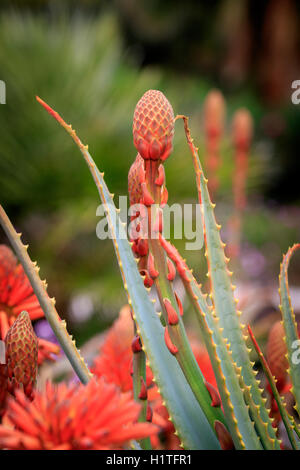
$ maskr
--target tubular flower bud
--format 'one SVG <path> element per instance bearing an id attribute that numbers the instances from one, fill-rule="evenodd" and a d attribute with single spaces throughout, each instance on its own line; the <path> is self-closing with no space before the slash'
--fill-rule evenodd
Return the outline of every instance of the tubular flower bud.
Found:
<path id="1" fill-rule="evenodd" d="M 214 424 L 215 430 L 222 449 L 223 450 L 234 450 L 234 444 L 231 436 L 229 432 L 224 425 L 224 424 L 217 420 L 216 420 Z"/>
<path id="2" fill-rule="evenodd" d="M 178 354 L 178 349 L 172 342 L 169 334 L 168 329 L 169 328 L 165 327 L 164 337 L 165 341 L 165 343 L 171 354 L 176 355 L 177 352 Z"/>
<path id="3" fill-rule="evenodd" d="M 172 144 L 174 133 L 174 113 L 171 105 L 162 92 L 155 90 L 148 90 L 142 97 L 137 104 L 135 109 L 133 121 L 133 134 L 134 144 L 143 159 L 160 160 L 164 161 L 168 158 L 172 150 Z"/>
<path id="4" fill-rule="evenodd" d="M 177 325 L 179 321 L 178 316 L 176 311 L 169 300 L 166 297 L 163 301 L 167 314 L 168 319 L 168 323 L 171 325 Z"/>
<path id="5" fill-rule="evenodd" d="M 151 407 L 148 402 L 147 406 L 146 419 L 147 422 L 151 422 L 152 420 L 153 412 Z"/>
<path id="6" fill-rule="evenodd" d="M 153 280 L 149 275 L 148 271 L 145 269 L 141 270 L 140 271 L 141 276 L 145 276 L 144 282 L 144 286 L 148 288 L 149 288 L 153 285 L 154 281 Z"/>
<path id="7" fill-rule="evenodd" d="M 206 387 L 209 393 L 212 400 L 211 405 L 213 407 L 220 407 L 221 405 L 221 400 L 219 395 L 217 391 L 213 385 L 206 381 L 205 384 Z"/>
<path id="8" fill-rule="evenodd" d="M 31 399 L 33 398 L 33 389 L 35 385 L 37 372 L 38 348 L 38 341 L 33 329 L 30 318 L 27 312 L 23 311 L 18 317 L 8 331 L 5 339 L 7 371 L 8 381 L 7 385 L 9 393 L 14 393 L 17 388 L 23 388 L 25 394 Z"/>
<path id="9" fill-rule="evenodd" d="M 142 157 L 138 153 L 135 160 L 131 166 L 128 175 L 128 188 L 130 203 L 130 205 L 137 204 L 141 202 L 142 197 L 141 180 L 141 176 L 144 171 L 144 163 Z"/>
<path id="10" fill-rule="evenodd" d="M 136 335 L 133 340 L 132 343 L 132 349 L 133 353 L 139 353 L 142 349 L 142 347 L 139 335 Z"/>
<path id="11" fill-rule="evenodd" d="M 173 263 L 170 259 L 171 258 L 167 258 L 167 261 L 168 273 L 167 277 L 169 281 L 174 281 L 176 275 L 176 271 L 175 267 Z"/>
<path id="12" fill-rule="evenodd" d="M 150 276 L 153 279 L 157 278 L 159 276 L 159 272 L 155 269 L 154 260 L 154 258 L 151 252 L 150 252 L 148 256 L 147 265 L 147 269 Z"/>
<path id="13" fill-rule="evenodd" d="M 142 376 L 141 378 L 141 387 L 140 392 L 138 396 L 139 399 L 142 400 L 147 400 L 148 393 L 147 392 L 147 387 L 143 378 Z"/>
<path id="14" fill-rule="evenodd" d="M 286 356 L 287 354 L 287 349 L 285 341 L 285 332 L 282 323 L 278 320 L 272 327 L 269 333 L 266 354 L 267 360 L 272 373 L 275 377 L 277 381 L 276 385 L 279 391 L 281 391 L 285 385 L 288 379 L 288 372 L 289 364 Z"/>
<path id="15" fill-rule="evenodd" d="M 0 363 L 0 417 L 4 414 L 5 408 L 5 404 L 7 392 L 7 369 L 6 364 L 4 364 Z"/>
<path id="16" fill-rule="evenodd" d="M 155 181 L 155 184 L 158 186 L 162 186 L 164 184 L 165 180 L 165 173 L 163 165 L 161 164 L 158 169 L 158 175 Z"/>

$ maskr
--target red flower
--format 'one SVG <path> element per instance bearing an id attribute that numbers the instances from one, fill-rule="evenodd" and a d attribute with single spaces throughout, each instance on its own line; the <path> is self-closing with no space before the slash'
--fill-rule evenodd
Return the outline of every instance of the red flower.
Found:
<path id="1" fill-rule="evenodd" d="M 35 295 L 28 279 L 21 265 L 17 263 L 16 258 L 8 247 L 4 245 L 0 245 L 0 339 L 4 340 L 4 339 L 9 328 L 14 322 L 20 313 L 24 310 L 28 312 L 31 320 L 35 320 L 44 316 L 43 312 Z"/>
<path id="2" fill-rule="evenodd" d="M 108 382 L 117 385 L 121 391 L 125 392 L 130 391 L 133 397 L 133 383 L 131 374 L 132 354 L 132 350 L 131 346 L 134 335 L 133 321 L 131 317 L 129 304 L 121 309 L 121 310 L 118 318 L 108 332 L 100 349 L 100 352 L 94 361 L 94 365 L 92 371 L 98 378 L 102 377 Z M 163 444 L 161 442 L 158 435 L 153 435 L 151 439 L 152 446 L 157 449 L 181 449 L 178 437 L 174 434 L 175 430 L 173 424 L 169 419 L 169 414 L 158 391 L 158 387 L 152 382 L 153 376 L 150 367 L 147 365 L 147 384 L 148 400 L 153 411 L 153 415 L 152 422 L 156 424 L 160 427 Z M 208 354 L 203 346 L 194 338 L 192 338 L 191 345 L 197 361 L 207 381 L 217 388 L 216 382 Z"/>
<path id="3" fill-rule="evenodd" d="M 6 351 L 7 381 L 7 389 L 10 393 L 14 393 L 17 388 L 23 387 L 25 393 L 29 398 L 33 399 L 33 389 L 35 385 L 37 373 L 38 341 L 33 329 L 29 316 L 27 312 L 22 312 L 14 323 L 9 329 L 5 339 Z"/>
<path id="4" fill-rule="evenodd" d="M 143 159 L 159 160 L 166 161 L 172 150 L 172 145 L 174 134 L 174 113 L 171 105 L 163 93 L 157 90 L 148 90 L 142 97 L 137 104 L 135 109 L 133 121 L 133 136 L 134 144 Z"/>
<path id="5" fill-rule="evenodd" d="M 30 283 L 23 269 L 22 265 L 18 264 L 15 256 L 10 248 L 5 245 L 0 245 L 0 340 L 4 340 L 9 329 L 22 311 L 27 311 L 31 320 L 35 320 L 45 316 L 41 308 L 38 300 L 34 293 Z M 45 340 L 38 339 L 39 343 L 38 360 L 39 365 L 46 359 L 51 359 L 53 354 L 59 354 L 59 347 Z"/>
<path id="6" fill-rule="evenodd" d="M 4 423 L 0 428 L 0 448 L 20 450 L 24 449 L 29 450 L 70 450 L 81 449 L 106 450 L 123 448 L 130 440 L 146 438 L 156 433 L 158 429 L 153 424 L 137 422 L 140 409 L 140 405 L 133 400 L 130 394 L 122 394 L 113 384 L 108 384 L 103 380 L 97 381 L 93 379 L 85 386 L 81 384 L 69 387 L 63 383 L 57 386 L 48 383 L 44 392 L 37 392 L 34 401 L 30 402 L 21 391 L 16 391 L 16 399 L 9 399 Z"/>

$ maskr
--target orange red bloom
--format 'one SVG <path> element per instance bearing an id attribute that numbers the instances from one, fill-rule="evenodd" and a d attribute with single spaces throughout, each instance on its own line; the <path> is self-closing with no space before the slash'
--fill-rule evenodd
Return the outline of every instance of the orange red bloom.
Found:
<path id="1" fill-rule="evenodd" d="M 0 339 L 4 340 L 4 339 L 9 328 L 14 322 L 20 313 L 24 310 L 28 312 L 31 320 L 35 320 L 44 316 L 43 312 L 35 295 L 28 279 L 21 265 L 16 263 L 17 261 L 11 250 L 6 245 L 0 245 Z"/>
<path id="2" fill-rule="evenodd" d="M 157 427 L 150 423 L 138 423 L 137 421 L 141 406 L 135 402 L 130 393 L 121 393 L 115 385 L 106 383 L 102 378 L 97 381 L 93 379 L 86 386 L 75 384 L 69 387 L 65 384 L 53 385 L 48 383 L 43 392 L 37 392 L 34 401 L 30 402 L 21 391 L 16 391 L 16 399 L 9 399 L 4 421 L 0 428 L 0 448 L 4 449 L 27 450 L 71 450 L 80 449 L 107 450 L 124 448 L 131 439 L 142 439 L 157 433 Z"/>
<path id="3" fill-rule="evenodd" d="M 17 259 L 10 248 L 5 245 L 0 245 L 0 340 L 4 340 L 9 329 L 22 311 L 28 312 L 29 316 L 32 321 L 42 318 L 44 314 L 41 308 L 38 300 L 34 293 L 30 283 L 21 265 L 17 263 Z M 39 339 L 38 363 L 40 364 L 46 359 L 51 359 L 52 354 L 59 354 L 59 347 L 47 341 Z"/>

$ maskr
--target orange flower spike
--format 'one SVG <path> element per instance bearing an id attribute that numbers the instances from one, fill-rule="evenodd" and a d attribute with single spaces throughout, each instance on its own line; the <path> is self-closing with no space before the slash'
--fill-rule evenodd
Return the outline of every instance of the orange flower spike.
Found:
<path id="1" fill-rule="evenodd" d="M 225 114 L 225 102 L 222 93 L 217 90 L 212 90 L 206 97 L 204 105 L 204 120 L 206 139 L 206 165 L 207 167 L 209 188 L 212 198 L 219 185 L 219 181 L 216 173 L 220 165 L 220 139 L 223 133 Z"/>
<path id="2" fill-rule="evenodd" d="M 174 133 L 174 113 L 171 105 L 162 92 L 155 90 L 148 90 L 142 97 L 137 104 L 134 112 L 133 123 L 133 136 L 134 144 L 143 159 L 156 161 L 159 160 L 163 161 L 167 159 L 171 153 Z"/>
<path id="3" fill-rule="evenodd" d="M 38 346 L 38 341 L 31 324 L 30 318 L 27 312 L 22 312 L 8 331 L 5 339 L 7 372 L 8 380 L 7 384 L 9 393 L 14 393 L 16 389 L 21 387 L 24 389 L 24 393 L 31 399 L 33 398 L 33 389 L 35 385 L 37 372 Z"/>

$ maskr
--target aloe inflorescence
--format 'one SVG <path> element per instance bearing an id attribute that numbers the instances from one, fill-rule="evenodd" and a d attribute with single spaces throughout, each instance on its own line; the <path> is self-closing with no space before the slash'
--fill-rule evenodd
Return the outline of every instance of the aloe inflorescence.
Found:
<path id="1" fill-rule="evenodd" d="M 185 116 L 174 117 L 172 106 L 162 92 L 149 89 L 138 102 L 133 116 L 133 143 L 138 153 L 129 170 L 128 179 L 131 225 L 128 237 L 112 195 L 88 150 L 71 127 L 53 110 L 38 97 L 39 102 L 66 130 L 79 148 L 92 174 L 105 210 L 119 266 L 127 295 L 134 335 L 131 345 L 132 357 L 131 373 L 133 385 L 133 395 L 140 408 L 137 420 L 141 423 L 153 423 L 153 411 L 149 391 L 153 381 L 183 449 L 201 449 L 274 450 L 282 447 L 273 417 L 269 410 L 250 355 L 252 342 L 261 362 L 278 406 L 292 448 L 299 449 L 299 434 L 298 424 L 285 408 L 277 391 L 272 372 L 262 354 L 251 330 L 241 323 L 234 291 L 233 277 L 220 233 L 221 226 L 216 222 L 215 209 L 209 189 L 214 193 L 220 184 L 214 172 L 220 164 L 220 138 L 223 132 L 225 105 L 222 95 L 215 91 L 208 98 L 206 104 L 206 149 L 207 167 L 213 183 L 209 186 Z M 182 117 L 187 141 L 194 167 L 203 227 L 209 294 L 202 288 L 178 250 L 164 236 L 163 213 L 168 197 L 164 164 L 172 153 L 175 122 Z M 85 384 L 90 383 L 92 375 L 67 331 L 65 323 L 60 320 L 52 299 L 48 297 L 45 284 L 39 278 L 38 273 L 18 235 L 14 230 L 3 209 L 0 209 L 0 220 L 29 279 L 46 317 L 80 379 Z M 234 117 L 233 132 L 236 166 L 234 181 L 234 198 L 237 218 L 245 206 L 245 187 L 248 154 L 252 131 L 252 121 L 247 111 L 241 111 Z M 296 409 L 299 410 L 300 390 L 299 368 L 293 363 L 293 343 L 298 337 L 288 289 L 287 270 L 290 258 L 299 245 L 295 245 L 284 257 L 280 276 L 280 296 L 287 355 Z M 204 376 L 197 362 L 186 331 L 184 308 L 174 288 L 175 277 L 180 277 L 187 295 L 195 312 L 210 359 L 218 390 Z M 139 443 L 133 447 L 151 449 L 151 440 L 144 432 L 128 434 L 128 438 L 138 437 Z M 92 443 L 82 436 L 82 445 L 94 448 Z M 150 295 L 152 289 L 156 294 L 156 300 Z M 86 385 L 88 391 L 97 385 Z M 11 436 L 0 429 L 0 435 Z M 149 382 L 149 369 L 153 377 Z M 49 388 L 48 395 L 54 395 Z"/>

